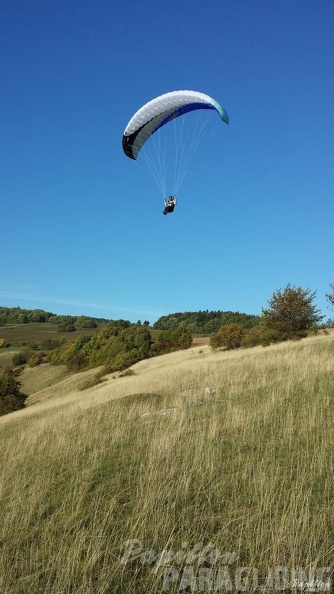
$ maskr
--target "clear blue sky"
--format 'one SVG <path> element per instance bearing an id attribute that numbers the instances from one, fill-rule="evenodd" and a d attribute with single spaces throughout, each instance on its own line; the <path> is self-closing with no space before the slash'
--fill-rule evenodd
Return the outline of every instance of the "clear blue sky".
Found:
<path id="1" fill-rule="evenodd" d="M 167 2 L 148 0 L 2 0 L 0 11 L 0 43 L 1 57 L 0 162 L 1 242 L 0 305 L 40 308 L 59 313 L 155 322 L 159 316 L 179 311 L 230 310 L 259 314 L 275 290 L 289 283 L 317 291 L 316 304 L 328 316 L 325 294 L 334 280 L 333 260 L 334 250 L 334 4 L 332 0 L 171 0 Z M 193 89 L 211 95 L 224 106 L 230 117 L 230 126 L 222 125 L 217 151 L 202 151 L 180 190 L 178 207 L 172 215 L 162 216 L 161 195 L 141 165 L 123 156 L 121 144 L 123 129 L 134 112 L 147 101 L 160 94 L 177 89 Z"/>

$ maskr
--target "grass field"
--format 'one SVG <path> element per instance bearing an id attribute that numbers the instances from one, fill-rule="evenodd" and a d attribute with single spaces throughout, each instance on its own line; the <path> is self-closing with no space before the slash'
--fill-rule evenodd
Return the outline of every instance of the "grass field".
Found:
<path id="1" fill-rule="evenodd" d="M 0 418 L 0 450 L 2 474 L 0 509 L 0 594 L 150 594 L 163 592 L 216 591 L 256 591 L 275 567 L 275 580 L 261 589 L 293 591 L 292 574 L 307 579 L 312 569 L 330 576 L 334 568 L 334 485 L 333 476 L 334 342 L 332 334 L 269 347 L 217 353 L 205 345 L 143 361 L 133 367 L 134 376 L 110 375 L 104 383 L 85 391 L 78 391 L 78 374 L 30 396 L 28 408 Z M 251 579 L 245 582 L 245 566 L 249 568 Z"/>
<path id="2" fill-rule="evenodd" d="M 48 347 L 57 346 L 55 342 L 59 342 L 64 337 L 68 340 L 72 340 L 83 334 L 90 334 L 97 329 L 84 329 L 71 332 L 59 332 L 57 324 L 47 323 L 30 323 L 28 324 L 16 324 L 0 326 L 0 342 L 3 338 L 6 344 L 11 346 L 0 349 L 0 374 L 8 367 L 13 367 L 13 355 L 21 351 L 30 351 L 34 348 L 38 348 L 44 350 L 48 350 Z"/>
<path id="3" fill-rule="evenodd" d="M 46 323 L 31 323 L 27 324 L 10 324 L 0 327 L 0 339 L 5 339 L 6 342 L 12 345 L 19 342 L 34 343 L 39 343 L 50 340 L 59 340 L 63 337 L 72 340 L 81 335 L 89 335 L 104 327 L 102 325 L 97 329 L 82 329 L 71 332 L 58 332 L 58 324 Z M 161 331 L 151 329 L 152 340 L 155 340 L 160 332 Z"/>
<path id="4" fill-rule="evenodd" d="M 28 342 L 38 343 L 50 340 L 60 340 L 64 336 L 72 340 L 80 335 L 88 335 L 97 330 L 95 329 L 82 329 L 71 332 L 58 332 L 58 324 L 46 323 L 30 323 L 28 324 L 10 324 L 0 327 L 0 339 L 4 338 L 8 343 L 12 344 L 20 342 Z"/>

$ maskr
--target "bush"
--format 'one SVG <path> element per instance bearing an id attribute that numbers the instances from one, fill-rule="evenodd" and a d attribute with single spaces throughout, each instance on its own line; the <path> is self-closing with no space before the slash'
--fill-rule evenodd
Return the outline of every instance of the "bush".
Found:
<path id="1" fill-rule="evenodd" d="M 25 365 L 27 362 L 29 355 L 27 352 L 20 352 L 12 356 L 12 362 L 14 366 L 18 366 Z"/>
<path id="2" fill-rule="evenodd" d="M 118 375 L 120 376 L 118 377 L 126 377 L 136 375 L 136 374 L 131 368 L 127 368 L 129 369 L 126 369 Z"/>
<path id="3" fill-rule="evenodd" d="M 58 331 L 61 332 L 74 332 L 76 329 L 73 323 L 63 323 L 58 326 Z"/>
<path id="4" fill-rule="evenodd" d="M 28 362 L 29 367 L 35 367 L 39 365 L 43 362 L 43 358 L 44 354 L 42 353 L 38 354 L 34 354 L 30 356 L 27 362 Z"/>
<path id="5" fill-rule="evenodd" d="M 260 346 L 269 346 L 269 345 L 279 341 L 279 334 L 275 331 L 270 329 L 263 326 L 257 326 L 247 331 L 244 336 L 242 340 L 242 346 L 246 348 L 262 345 Z"/>

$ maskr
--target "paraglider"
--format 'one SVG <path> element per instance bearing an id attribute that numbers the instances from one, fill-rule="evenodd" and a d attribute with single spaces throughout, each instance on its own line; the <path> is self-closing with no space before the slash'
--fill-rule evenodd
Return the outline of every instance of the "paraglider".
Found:
<path id="1" fill-rule="evenodd" d="M 125 155 L 136 161 L 141 150 L 144 154 L 145 159 L 163 194 L 165 207 L 163 215 L 173 211 L 177 202 L 175 196 L 183 180 L 192 155 L 203 136 L 206 122 L 199 120 L 199 124 L 190 121 L 190 132 L 185 133 L 183 128 L 183 116 L 192 112 L 215 112 L 224 123 L 229 124 L 229 118 L 226 111 L 215 99 L 201 92 L 186 90 L 180 90 L 167 93 L 157 97 L 142 106 L 133 116 L 128 123 L 123 133 L 122 144 Z M 170 122 L 176 122 L 180 117 L 182 124 L 178 135 L 175 131 L 171 139 L 171 147 L 166 148 L 166 135 L 159 139 L 156 145 L 145 153 L 147 145 L 154 141 L 158 133 Z M 168 204 L 166 189 L 166 182 L 167 160 L 175 158 L 174 173 L 174 183 L 173 192 L 170 198 L 175 202 Z"/>
<path id="2" fill-rule="evenodd" d="M 164 215 L 166 215 L 173 212 L 175 207 L 177 203 L 177 200 L 175 196 L 169 196 L 168 200 L 164 199 L 164 204 L 165 208 L 163 212 Z"/>

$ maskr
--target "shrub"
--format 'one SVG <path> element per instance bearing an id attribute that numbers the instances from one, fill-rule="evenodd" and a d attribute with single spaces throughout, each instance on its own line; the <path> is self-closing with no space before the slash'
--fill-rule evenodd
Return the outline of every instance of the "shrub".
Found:
<path id="1" fill-rule="evenodd" d="M 13 355 L 12 360 L 12 362 L 14 366 L 18 366 L 25 365 L 27 362 L 29 355 L 27 352 L 20 352 Z"/>
<path id="2" fill-rule="evenodd" d="M 120 376 L 118 377 L 126 377 L 136 375 L 134 371 L 130 368 L 129 368 L 127 369 L 126 369 L 118 375 Z"/>
<path id="3" fill-rule="evenodd" d="M 43 362 L 43 353 L 39 353 L 41 354 L 34 354 L 30 356 L 27 362 L 30 368 L 31 367 L 35 367 L 39 365 Z"/>
<path id="4" fill-rule="evenodd" d="M 58 327 L 58 331 L 61 332 L 74 332 L 76 329 L 73 323 L 66 323 L 66 322 L 64 323 L 59 325 Z"/>
<path id="5" fill-rule="evenodd" d="M 274 330 L 272 330 L 263 326 L 258 326 L 247 330 L 247 331 L 242 339 L 242 346 L 246 348 L 260 345 L 263 346 L 269 346 L 269 345 L 279 341 L 279 334 Z"/>

